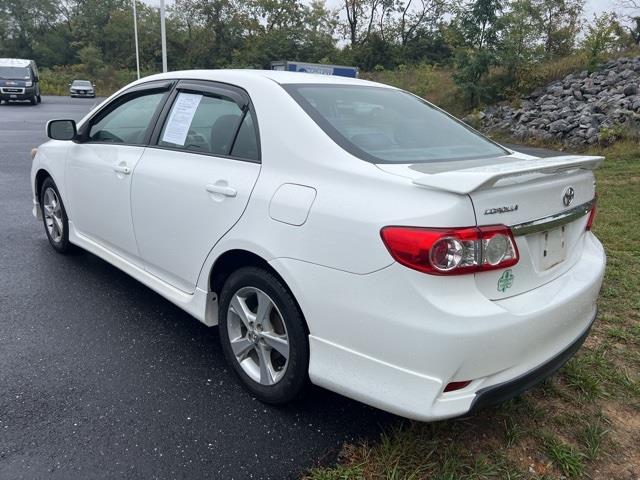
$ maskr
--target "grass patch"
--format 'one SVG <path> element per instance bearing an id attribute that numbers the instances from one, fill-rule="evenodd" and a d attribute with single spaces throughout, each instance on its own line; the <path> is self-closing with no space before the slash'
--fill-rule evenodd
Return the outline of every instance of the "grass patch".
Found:
<path id="1" fill-rule="evenodd" d="M 563 474 L 571 478 L 577 478 L 582 477 L 584 470 L 583 455 L 572 446 L 552 435 L 545 435 L 542 440 L 547 454 L 552 462 L 556 465 Z"/>
<path id="2" fill-rule="evenodd" d="M 554 377 L 538 388 L 491 410 L 482 411 L 471 418 L 452 420 L 430 424 L 403 422 L 387 432 L 377 441 L 346 446 L 338 466 L 311 470 L 305 477 L 312 480 L 337 479 L 377 480 L 382 479 L 499 479 L 629 478 L 630 472 L 640 471 L 637 425 L 640 419 L 640 248 L 640 146 L 636 142 L 624 141 L 608 147 L 600 147 L 589 152 L 607 156 L 604 167 L 596 172 L 599 193 L 598 210 L 594 231 L 604 244 L 609 260 L 599 303 L 599 317 L 588 340 L 579 353 Z M 621 455 L 626 455 L 624 462 L 620 461 Z"/>
<path id="3" fill-rule="evenodd" d="M 580 439 L 586 458 L 593 461 L 597 459 L 601 452 L 603 444 L 609 432 L 609 427 L 607 419 L 603 415 L 597 416 L 597 418 L 590 422 L 586 422 L 580 434 Z"/>
<path id="4" fill-rule="evenodd" d="M 611 378 L 613 365 L 606 358 L 606 354 L 603 347 L 601 346 L 595 349 L 583 351 L 580 355 L 573 358 L 565 365 L 562 372 L 567 384 L 572 388 L 574 394 L 576 393 L 581 396 L 583 400 L 592 401 L 606 393 L 605 385 L 615 381 Z"/>
<path id="5" fill-rule="evenodd" d="M 512 417 L 507 417 L 504 419 L 505 435 L 505 442 L 507 447 L 511 447 L 517 443 L 523 436 L 525 432 L 521 425 Z"/>

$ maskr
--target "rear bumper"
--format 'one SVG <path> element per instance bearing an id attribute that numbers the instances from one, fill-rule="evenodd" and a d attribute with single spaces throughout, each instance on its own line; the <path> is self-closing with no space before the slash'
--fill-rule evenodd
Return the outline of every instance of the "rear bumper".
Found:
<path id="1" fill-rule="evenodd" d="M 501 403 L 515 397 L 536 386 L 557 372 L 580 348 L 588 336 L 591 328 L 596 318 L 595 314 L 593 319 L 585 331 L 572 343 L 568 347 L 546 362 L 530 371 L 511 380 L 503 382 L 499 384 L 481 389 L 476 392 L 476 396 L 470 408 L 469 413 L 479 410 L 483 408 Z"/>
<path id="2" fill-rule="evenodd" d="M 531 291 L 493 302 L 478 291 L 473 276 L 437 277 L 415 272 L 397 264 L 367 275 L 357 275 L 290 259 L 277 259 L 270 262 L 283 277 L 299 302 L 309 327 L 310 359 L 309 376 L 314 383 L 373 406 L 412 419 L 428 421 L 460 416 L 509 394 L 518 394 L 560 367 L 579 347 L 596 314 L 596 302 L 603 278 L 606 257 L 599 241 L 590 233 L 583 237 L 582 255 L 572 268 L 554 280 Z M 471 380 L 465 389 L 445 393 L 444 388 L 449 382 Z"/>

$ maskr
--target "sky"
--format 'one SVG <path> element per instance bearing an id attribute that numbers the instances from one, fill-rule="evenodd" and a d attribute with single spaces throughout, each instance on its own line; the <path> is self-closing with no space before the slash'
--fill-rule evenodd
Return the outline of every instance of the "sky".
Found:
<path id="1" fill-rule="evenodd" d="M 598 14 L 604 11 L 610 11 L 616 9 L 615 0 L 587 0 L 585 4 L 585 13 L 590 20 L 594 13 Z"/>

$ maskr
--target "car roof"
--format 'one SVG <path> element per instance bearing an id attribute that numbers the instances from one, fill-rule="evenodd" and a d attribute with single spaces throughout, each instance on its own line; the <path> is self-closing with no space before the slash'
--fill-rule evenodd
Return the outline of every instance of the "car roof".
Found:
<path id="1" fill-rule="evenodd" d="M 394 88 L 385 85 L 370 81 L 352 78 L 309 73 L 268 70 L 240 69 L 220 69 L 216 70 L 185 70 L 153 75 L 140 80 L 144 81 L 178 79 L 183 79 L 204 80 L 235 83 L 240 83 L 259 80 L 270 81 L 280 84 L 298 84 L 302 83 L 313 84 L 358 85 L 376 86 Z"/>
<path id="2" fill-rule="evenodd" d="M 80 79 L 75 79 L 71 82 L 73 83 L 78 82 L 83 82 L 92 83 L 88 80 Z"/>
<path id="3" fill-rule="evenodd" d="M 30 66 L 32 60 L 24 59 L 4 58 L 0 58 L 0 66 L 26 67 Z"/>
<path id="4" fill-rule="evenodd" d="M 123 87 L 90 111 L 80 122 L 80 126 L 97 111 L 114 97 L 133 87 L 156 81 L 169 80 L 199 80 L 225 83 L 243 88 L 251 92 L 254 88 L 269 85 L 278 84 L 282 85 L 289 84 L 302 84 L 352 85 L 373 86 L 398 90 L 396 87 L 370 81 L 345 77 L 306 73 L 269 70 L 245 69 L 212 69 L 208 70 L 184 70 L 157 74 L 141 78 Z"/>

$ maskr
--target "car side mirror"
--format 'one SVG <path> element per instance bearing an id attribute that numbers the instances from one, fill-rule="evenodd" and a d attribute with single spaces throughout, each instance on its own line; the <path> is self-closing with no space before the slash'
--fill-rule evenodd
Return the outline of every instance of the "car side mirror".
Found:
<path id="1" fill-rule="evenodd" d="M 60 140 L 67 141 L 72 140 L 76 137 L 77 133 L 77 129 L 76 124 L 74 120 L 52 120 L 47 123 L 47 134 L 49 138 L 56 140 Z"/>
<path id="2" fill-rule="evenodd" d="M 94 87 L 96 87 L 96 84 L 94 83 L 91 85 Z"/>
<path id="3" fill-rule="evenodd" d="M 71 87 L 71 85 L 73 84 L 69 83 L 68 86 Z"/>

